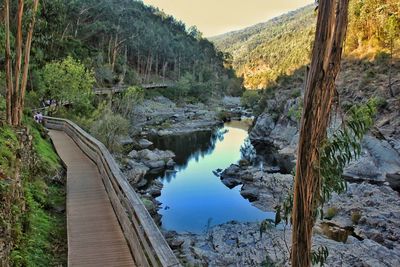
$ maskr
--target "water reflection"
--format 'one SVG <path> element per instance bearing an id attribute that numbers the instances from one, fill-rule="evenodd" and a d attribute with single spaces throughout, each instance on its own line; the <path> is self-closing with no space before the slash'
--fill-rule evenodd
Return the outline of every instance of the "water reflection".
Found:
<path id="1" fill-rule="evenodd" d="M 166 173 L 161 175 L 161 180 L 164 184 L 161 195 L 158 199 L 163 204 L 161 210 L 163 227 L 168 230 L 187 231 L 198 233 L 205 231 L 210 226 L 227 222 L 232 220 L 241 221 L 260 221 L 266 218 L 272 218 L 273 214 L 264 212 L 256 208 L 240 195 L 240 186 L 233 189 L 227 188 L 211 171 L 226 168 L 232 163 L 236 163 L 242 156 L 241 148 L 247 137 L 247 126 L 238 127 L 237 123 L 233 124 L 226 124 L 225 127 L 213 133 L 207 132 L 201 132 L 186 136 L 157 138 L 152 140 L 157 148 L 173 150 L 177 155 L 176 162 L 177 162 L 176 173 Z M 250 149 L 249 142 L 246 142 L 247 149 L 242 149 L 242 151 Z"/>

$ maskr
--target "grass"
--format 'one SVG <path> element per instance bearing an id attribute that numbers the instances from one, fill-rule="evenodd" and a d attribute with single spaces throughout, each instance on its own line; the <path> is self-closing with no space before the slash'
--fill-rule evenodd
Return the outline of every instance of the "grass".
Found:
<path id="1" fill-rule="evenodd" d="M 24 193 L 27 211 L 24 216 L 23 223 L 24 232 L 21 235 L 18 246 L 12 252 L 11 257 L 13 266 L 66 266 L 66 226 L 65 215 L 61 213 L 57 213 L 52 209 L 57 205 L 65 205 L 65 195 L 63 186 L 52 184 L 48 185 L 42 179 L 38 179 L 33 182 L 24 182 Z"/>
<path id="2" fill-rule="evenodd" d="M 33 149 L 37 156 L 40 163 L 40 168 L 42 172 L 49 173 L 55 173 L 62 168 L 61 162 L 50 141 L 46 139 L 45 134 L 45 129 L 40 125 L 36 123 L 31 119 L 25 119 L 24 124 L 28 126 L 30 134 L 33 136 L 33 140 L 32 145 L 33 145 Z"/>
<path id="3" fill-rule="evenodd" d="M 12 247 L 10 258 L 10 266 L 66 266 L 67 253 L 66 246 L 66 222 L 65 213 L 56 211 L 58 207 L 65 207 L 65 190 L 64 185 L 52 182 L 46 177 L 51 177 L 59 172 L 62 168 L 60 161 L 50 142 L 44 138 L 44 129 L 29 118 L 24 118 L 24 124 L 28 129 L 33 138 L 32 143 L 32 151 L 29 151 L 30 164 L 17 164 L 17 158 L 20 148 L 19 141 L 13 128 L 6 125 L 1 125 L 0 130 L 0 197 L 2 201 L 0 208 L 0 225 L 1 235 L 11 235 Z M 4 113 L 4 100 L 0 95 L 0 113 Z M 22 188 L 18 186 L 18 177 L 22 184 Z"/>
<path id="4" fill-rule="evenodd" d="M 17 137 L 12 128 L 3 125 L 0 129 L 0 179 L 3 176 L 11 176 L 13 172 L 16 159 L 16 155 L 19 148 L 19 145 Z"/>

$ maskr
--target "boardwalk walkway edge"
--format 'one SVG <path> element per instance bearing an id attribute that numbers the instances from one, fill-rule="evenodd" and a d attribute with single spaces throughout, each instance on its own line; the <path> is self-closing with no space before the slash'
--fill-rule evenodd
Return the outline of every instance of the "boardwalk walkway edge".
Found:
<path id="1" fill-rule="evenodd" d="M 168 267 L 181 266 L 159 229 L 144 206 L 139 197 L 130 185 L 120 170 L 119 167 L 110 153 L 102 143 L 90 135 L 74 123 L 68 120 L 64 119 L 49 117 L 44 117 L 45 126 L 50 129 L 64 131 L 78 146 L 96 165 L 101 175 L 105 187 L 111 203 L 124 235 L 129 245 L 132 254 L 138 266 L 159 266 Z"/>

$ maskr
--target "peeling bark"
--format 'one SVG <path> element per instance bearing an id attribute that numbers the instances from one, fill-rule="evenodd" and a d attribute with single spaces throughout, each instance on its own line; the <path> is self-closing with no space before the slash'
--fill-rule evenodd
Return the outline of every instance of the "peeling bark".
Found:
<path id="1" fill-rule="evenodd" d="M 292 218 L 292 266 L 297 267 L 311 266 L 312 231 L 315 221 L 315 211 L 319 204 L 321 185 L 321 179 L 316 168 L 319 160 L 319 149 L 326 136 L 330 113 L 335 93 L 335 81 L 340 69 L 340 64 L 342 53 L 342 48 L 347 28 L 349 0 L 320 0 L 319 5 L 319 10 L 316 33 L 310 69 L 308 75 L 304 100 L 304 106 L 300 129 L 300 138 L 299 142 L 294 191 L 294 198 Z"/>

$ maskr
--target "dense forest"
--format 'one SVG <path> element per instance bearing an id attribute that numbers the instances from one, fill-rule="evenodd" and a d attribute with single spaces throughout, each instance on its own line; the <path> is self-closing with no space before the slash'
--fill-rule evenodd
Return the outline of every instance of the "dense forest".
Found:
<path id="1" fill-rule="evenodd" d="M 178 81 L 183 77 L 198 85 L 198 91 L 213 92 L 217 95 L 226 94 L 241 94 L 241 81 L 236 79 L 233 71 L 225 62 L 226 54 L 217 51 L 212 43 L 203 37 L 196 27 L 188 27 L 183 23 L 153 7 L 144 5 L 141 1 L 122 0 L 104 1 L 83 0 L 85 1 L 41 1 L 34 33 L 31 63 L 32 74 L 29 80 L 28 89 L 35 89 L 40 81 L 40 71 L 46 64 L 55 60 L 62 60 L 68 56 L 81 61 L 87 68 L 92 69 L 95 75 L 97 87 L 108 87 L 126 85 L 135 85 L 163 81 Z M 4 29 L 0 28 L 0 43 L 4 45 Z M 0 61 L 4 62 L 4 47 L 0 47 Z M 12 1 L 11 14 L 16 10 L 16 2 Z M 5 75 L 1 73 L 0 80 L 4 83 L 2 79 Z"/>
<path id="2" fill-rule="evenodd" d="M 239 31 L 228 33 L 212 38 L 218 49 L 232 54 L 234 68 L 239 76 L 243 76 L 246 88 L 253 89 L 262 89 L 272 85 L 279 76 L 291 74 L 300 67 L 310 62 L 310 55 L 314 36 L 317 12 L 315 6 L 311 5 L 278 17 L 266 22 Z M 398 47 L 399 35 L 396 27 L 399 23 L 399 5 L 397 0 L 383 1 L 361 1 L 355 0 L 350 2 L 349 9 L 349 23 L 346 41 L 345 54 L 356 54 L 361 57 L 366 56 L 374 56 L 378 50 L 389 54 L 393 42 L 394 48 Z"/>

